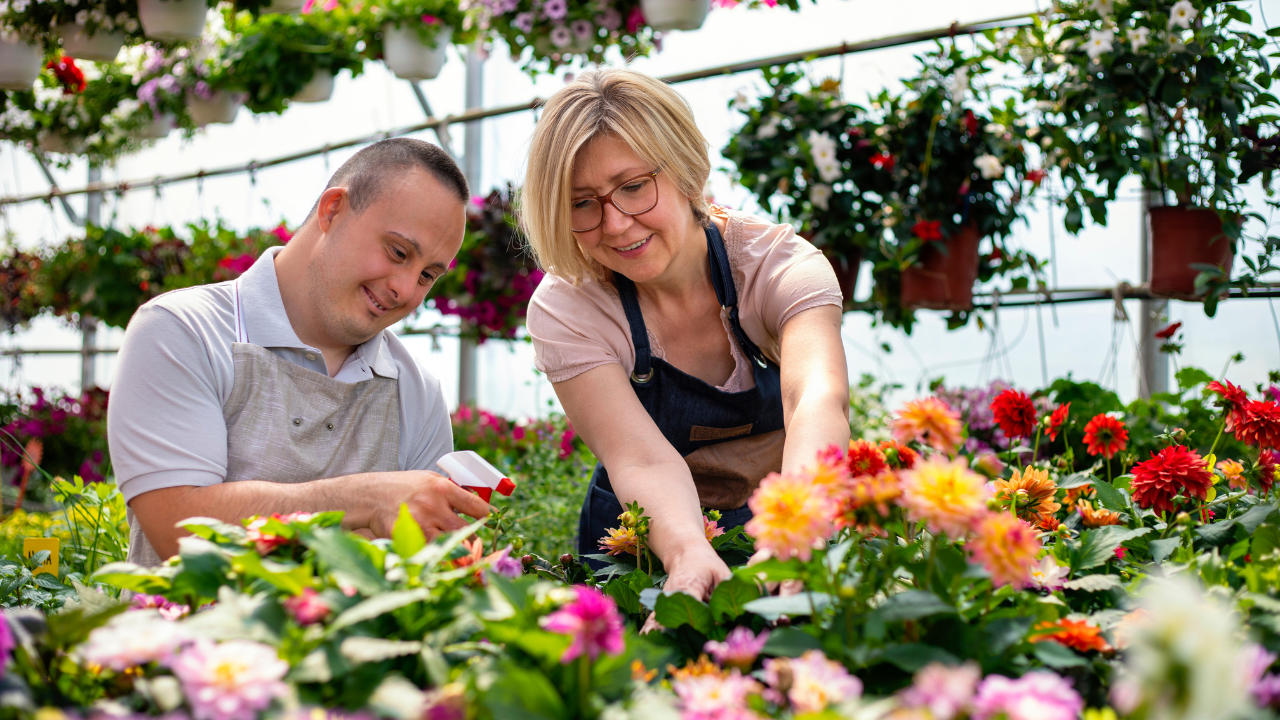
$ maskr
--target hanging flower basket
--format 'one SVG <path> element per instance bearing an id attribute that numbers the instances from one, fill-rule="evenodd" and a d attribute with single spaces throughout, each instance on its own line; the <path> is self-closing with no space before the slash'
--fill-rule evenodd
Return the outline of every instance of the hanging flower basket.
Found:
<path id="1" fill-rule="evenodd" d="M 193 93 L 188 95 L 186 103 L 188 112 L 193 122 L 200 128 L 210 124 L 230 124 L 234 121 L 243 101 L 237 94 L 223 91 L 216 91 L 208 98 L 202 98 Z"/>
<path id="2" fill-rule="evenodd" d="M 1190 300 L 1203 299 L 1204 292 L 1196 292 L 1195 279 L 1200 272 L 1194 265 L 1210 265 L 1220 267 L 1229 276 L 1234 257 L 1233 243 L 1225 234 L 1220 216 L 1212 210 L 1189 206 L 1152 207 L 1149 211 L 1151 238 L 1150 291 L 1157 297 Z"/>
<path id="3" fill-rule="evenodd" d="M 927 243 L 921 251 L 919 263 L 904 270 L 901 276 L 901 303 L 905 308 L 957 311 L 972 310 L 972 289 L 977 277 L 979 263 L 978 248 L 981 239 L 976 228 L 967 225 L 945 241 L 945 251 L 935 243 Z"/>
<path id="4" fill-rule="evenodd" d="M 208 8 L 206 0 L 138 0 L 139 16 L 145 33 L 148 38 L 159 40 L 189 40 L 199 38 L 203 32 Z"/>
<path id="5" fill-rule="evenodd" d="M 114 62 L 124 45 L 126 39 L 124 31 L 108 32 L 100 31 L 89 35 L 85 27 L 72 23 L 64 23 L 57 26 L 57 32 L 62 41 L 63 53 L 73 58 L 98 62 Z"/>
<path id="6" fill-rule="evenodd" d="M 155 114 L 150 121 L 133 132 L 133 137 L 138 140 L 156 140 L 165 138 L 177 124 L 177 119 L 175 115 L 170 113 Z"/>
<path id="7" fill-rule="evenodd" d="M 50 131 L 43 131 L 38 134 L 37 144 L 38 148 L 47 153 L 72 154 L 82 154 L 85 150 L 85 144 L 82 138 L 68 136 L 60 132 Z"/>
<path id="8" fill-rule="evenodd" d="M 414 26 L 398 26 L 387 22 L 383 27 L 384 61 L 388 68 L 399 78 L 410 80 L 429 80 L 437 77 L 447 59 L 446 50 L 452 36 L 453 29 L 448 26 L 440 26 L 435 35 L 433 48 L 424 41 Z"/>
<path id="9" fill-rule="evenodd" d="M 0 89 L 9 90 L 31 90 L 42 68 L 42 54 L 39 46 L 12 38 L 0 37 Z"/>
<path id="10" fill-rule="evenodd" d="M 289 14 L 301 13 L 305 5 L 305 0 L 273 0 L 262 8 L 262 13 Z"/>
<path id="11" fill-rule="evenodd" d="M 641 0 L 641 8 L 648 25 L 657 31 L 682 30 L 696 30 L 702 26 L 710 10 L 710 0 Z"/>
<path id="12" fill-rule="evenodd" d="M 331 98 L 334 87 L 334 74 L 331 70 L 317 69 L 308 83 L 297 93 L 290 98 L 292 102 L 303 103 L 311 103 L 326 102 Z"/>

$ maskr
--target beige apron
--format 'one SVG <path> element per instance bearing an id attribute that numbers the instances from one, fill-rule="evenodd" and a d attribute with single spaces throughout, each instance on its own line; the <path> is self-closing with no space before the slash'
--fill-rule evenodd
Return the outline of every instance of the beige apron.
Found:
<path id="1" fill-rule="evenodd" d="M 296 483 L 366 472 L 399 471 L 400 422 L 398 380 L 378 376 L 356 383 L 342 382 L 284 360 L 264 348 L 248 343 L 244 322 L 238 281 L 235 285 L 235 316 L 236 340 L 233 344 L 234 384 L 223 409 L 228 441 L 226 482 L 254 480 L 285 483 Z M 145 536 L 134 514 L 129 510 L 130 539 L 129 562 L 145 566 L 158 566 L 162 561 Z"/>

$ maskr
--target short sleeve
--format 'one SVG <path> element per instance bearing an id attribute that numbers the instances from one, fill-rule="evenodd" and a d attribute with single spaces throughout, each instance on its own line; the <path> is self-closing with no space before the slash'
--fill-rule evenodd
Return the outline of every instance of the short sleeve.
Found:
<path id="1" fill-rule="evenodd" d="M 176 486 L 208 486 L 224 481 L 227 464 L 227 436 L 217 375 L 202 338 L 169 310 L 152 303 L 139 309 L 129 324 L 119 356 L 108 409 L 108 439 L 114 471 L 126 501 L 151 490 Z"/>
<path id="2" fill-rule="evenodd" d="M 786 322 L 800 312 L 823 305 L 842 306 L 843 299 L 835 273 L 829 261 L 814 245 L 796 234 L 792 226 L 771 224 L 747 215 L 743 220 L 743 231 L 748 237 L 756 235 L 750 253 L 758 263 L 753 284 L 752 293 L 763 324 L 771 336 L 779 337 Z"/>
<path id="3" fill-rule="evenodd" d="M 634 366 L 634 348 L 620 303 L 599 283 L 588 281 L 576 287 L 553 275 L 548 275 L 535 291 L 527 312 L 527 328 L 535 350 L 535 365 L 553 383 L 565 381 L 602 365 L 618 362 L 629 374 Z"/>
<path id="4" fill-rule="evenodd" d="M 411 373 L 402 368 L 400 376 L 401 428 L 416 426 L 415 438 L 402 438 L 401 470 L 425 470 L 440 473 L 437 462 L 444 455 L 453 451 L 452 425 L 447 405 L 438 380 L 428 372 L 421 362 L 414 359 Z M 405 382 L 414 382 L 417 386 L 411 391 L 404 387 Z M 422 402 L 412 402 L 411 398 L 420 398 Z"/>

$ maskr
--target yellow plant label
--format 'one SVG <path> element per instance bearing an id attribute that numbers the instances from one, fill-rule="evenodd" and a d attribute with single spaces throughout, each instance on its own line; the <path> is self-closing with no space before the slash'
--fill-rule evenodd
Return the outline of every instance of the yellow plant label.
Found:
<path id="1" fill-rule="evenodd" d="M 60 539 L 42 537 L 40 538 L 30 537 L 24 538 L 23 551 L 24 557 L 31 558 L 39 551 L 48 550 L 50 555 L 46 562 L 33 570 L 33 574 L 49 573 L 58 576 Z"/>

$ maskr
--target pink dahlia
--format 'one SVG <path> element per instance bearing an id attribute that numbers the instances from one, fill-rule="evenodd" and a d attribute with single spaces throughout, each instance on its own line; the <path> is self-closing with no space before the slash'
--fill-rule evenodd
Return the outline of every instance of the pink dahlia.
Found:
<path id="1" fill-rule="evenodd" d="M 192 707 L 194 720 L 252 720 L 276 698 L 286 695 L 288 687 L 281 681 L 289 669 L 288 663 L 280 659 L 274 649 L 268 645 L 246 640 L 234 640 L 218 644 L 202 640 L 182 651 L 170 665 L 181 683 L 184 693 Z"/>
<path id="2" fill-rule="evenodd" d="M 771 689 L 768 694 L 772 700 L 781 704 L 789 701 L 795 714 L 819 713 L 831 705 L 859 698 L 862 692 L 862 684 L 859 679 L 849 674 L 842 664 L 829 660 L 820 650 L 808 650 L 799 658 L 776 658 L 765 661 L 764 666 L 765 679 Z M 790 686 L 785 682 L 789 674 Z"/>
<path id="3" fill-rule="evenodd" d="M 951 720 L 970 709 L 982 671 L 975 663 L 971 661 L 955 667 L 934 661 L 916 673 L 912 685 L 900 693 L 899 698 L 906 707 L 926 709 L 933 720 Z"/>
<path id="4" fill-rule="evenodd" d="M 989 572 L 994 587 L 1012 585 L 1016 591 L 1034 583 L 1033 573 L 1038 567 L 1037 557 L 1042 547 L 1035 530 L 1028 523 L 1009 513 L 1003 512 L 990 512 L 976 524 L 974 537 L 966 544 L 973 557 Z"/>
<path id="5" fill-rule="evenodd" d="M 301 625 L 308 625 L 320 622 L 329 616 L 331 609 L 329 605 L 313 588 L 306 587 L 301 594 L 285 599 L 283 605 L 290 615 Z"/>
<path id="6" fill-rule="evenodd" d="M 704 646 L 704 651 L 711 655 L 717 663 L 739 668 L 744 671 L 750 669 L 767 641 L 770 633 L 766 630 L 761 632 L 758 636 L 745 626 L 740 626 L 733 629 L 723 642 L 717 641 L 708 641 Z"/>
<path id="7" fill-rule="evenodd" d="M 1048 671 L 1033 671 L 1017 679 L 996 675 L 989 676 L 980 684 L 974 702 L 973 719 L 978 720 L 1001 717 L 1011 720 L 1075 720 L 1081 713 L 1084 707 L 1083 700 L 1066 679 Z"/>
<path id="8" fill-rule="evenodd" d="M 93 630 L 79 651 L 86 662 L 119 672 L 135 667 L 155 662 L 167 662 L 177 650 L 190 641 L 191 636 L 185 625 L 169 621 L 149 612 L 139 612 L 124 615 L 103 626 Z"/>
<path id="9" fill-rule="evenodd" d="M 721 719 L 744 717 L 741 713 L 747 710 L 747 697 L 761 692 L 762 688 L 758 682 L 736 670 L 726 675 L 711 673 L 684 677 L 676 680 L 672 683 L 685 717 L 712 718 Z"/>
<path id="10" fill-rule="evenodd" d="M 573 587 L 577 599 L 541 619 L 540 624 L 547 631 L 570 636 L 573 641 L 561 656 L 561 664 L 567 664 L 585 653 L 593 661 L 603 652 L 615 655 L 622 653 L 625 648 L 622 619 L 617 610 L 615 600 L 593 588 L 580 585 Z"/>

